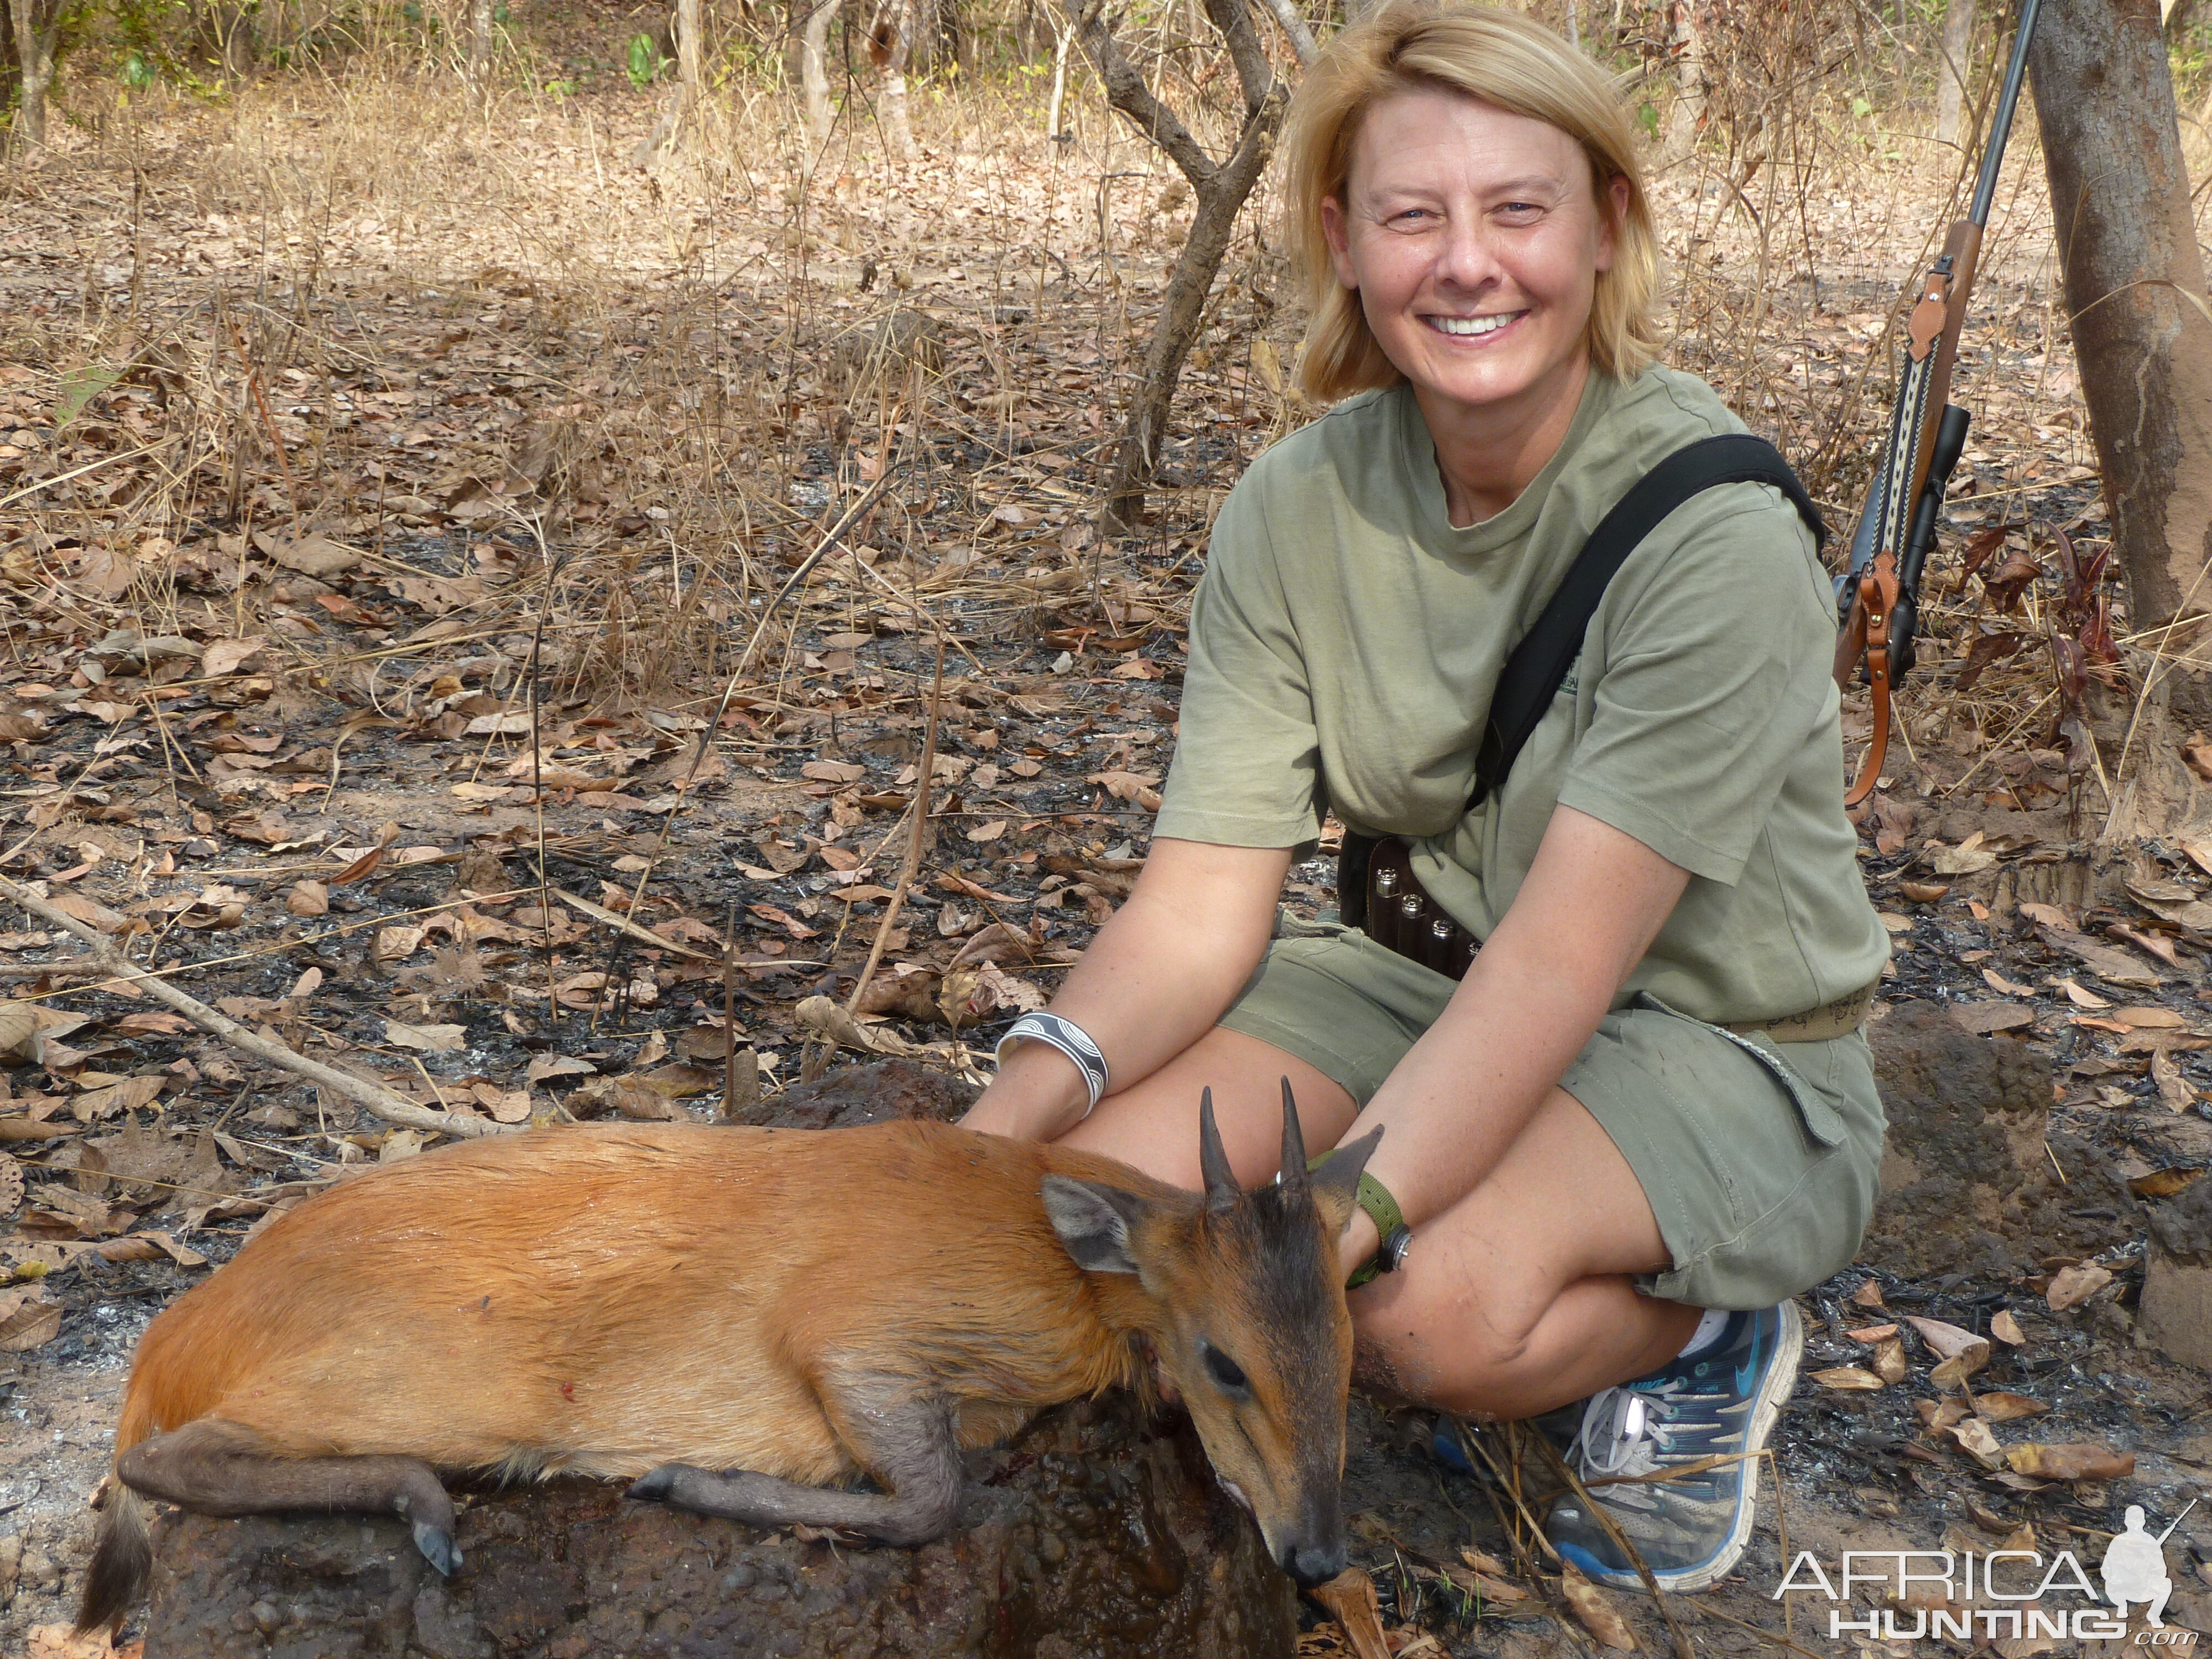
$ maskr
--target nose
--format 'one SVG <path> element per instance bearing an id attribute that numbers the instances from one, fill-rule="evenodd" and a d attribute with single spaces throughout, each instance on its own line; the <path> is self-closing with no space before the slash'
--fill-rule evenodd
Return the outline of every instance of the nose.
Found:
<path id="1" fill-rule="evenodd" d="M 1311 1589 L 1340 1576 L 1347 1567 L 1346 1547 L 1340 1541 L 1324 1545 L 1290 1545 L 1285 1550 L 1281 1565 L 1302 1589 Z"/>
<path id="2" fill-rule="evenodd" d="M 1498 265 L 1482 225 L 1455 216 L 1445 228 L 1435 268 L 1437 279 L 1460 289 L 1476 289 L 1496 274 Z"/>

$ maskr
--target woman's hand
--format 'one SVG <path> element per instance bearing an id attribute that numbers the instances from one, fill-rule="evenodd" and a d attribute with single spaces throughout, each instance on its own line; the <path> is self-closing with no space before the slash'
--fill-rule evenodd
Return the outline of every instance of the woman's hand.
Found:
<path id="1" fill-rule="evenodd" d="M 1155 842 L 1128 901 L 1103 927 L 1049 1006 L 1083 1028 L 1103 1048 L 1116 1091 L 1147 1076 L 1208 1031 L 1244 985 L 1266 950 L 1290 855 L 1288 848 L 1242 848 L 1161 838 Z M 1088 1095 L 1073 1062 L 1047 1045 L 1026 1042 L 1011 1052 L 1000 1074 L 962 1121 L 965 1127 L 1024 1139 L 1054 1139 L 1082 1120 Z"/>
<path id="2" fill-rule="evenodd" d="M 1564 805 L 1555 811 L 1527 878 L 1441 1017 L 1410 1049 L 1343 1138 L 1349 1141 L 1379 1124 L 1389 1128 L 1368 1166 L 1414 1227 L 1455 1202 L 1486 1176 L 1594 1033 L 1617 993 L 1658 933 L 1686 888 L 1689 874 L 1627 834 Z M 1378 1245 L 1374 1224 L 1357 1211 L 1340 1249 L 1347 1272 L 1370 1259 Z"/>

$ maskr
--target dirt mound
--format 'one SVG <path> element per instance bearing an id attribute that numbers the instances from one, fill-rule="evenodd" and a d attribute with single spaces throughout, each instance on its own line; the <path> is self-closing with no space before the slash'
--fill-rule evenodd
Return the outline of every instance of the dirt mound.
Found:
<path id="1" fill-rule="evenodd" d="M 2041 1049 L 2010 1038 L 1978 1036 L 1962 1029 L 1947 1004 L 1918 1000 L 1896 1006 L 1868 1030 L 1888 1122 L 1879 1195 L 1859 1259 L 1900 1275 L 1963 1274 L 2006 1278 L 2031 1271 L 2045 1255 L 2093 1254 L 2121 1242 L 2136 1226 L 2138 1206 L 2100 1150 L 2047 1124 L 2053 1094 L 2051 1062 Z"/>

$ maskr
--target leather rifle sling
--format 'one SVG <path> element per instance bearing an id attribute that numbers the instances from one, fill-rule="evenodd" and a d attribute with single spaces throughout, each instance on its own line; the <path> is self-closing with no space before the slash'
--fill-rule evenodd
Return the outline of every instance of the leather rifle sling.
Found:
<path id="1" fill-rule="evenodd" d="M 1857 806 L 1871 793 L 1881 775 L 1886 755 L 1892 716 L 1892 690 L 1890 672 L 1890 626 L 1899 590 L 1893 556 L 1887 550 L 1880 552 L 1861 580 L 1850 639 L 1863 641 L 1869 687 L 1872 727 L 1869 746 L 1863 757 L 1860 774 L 1844 797 L 1846 808 Z"/>

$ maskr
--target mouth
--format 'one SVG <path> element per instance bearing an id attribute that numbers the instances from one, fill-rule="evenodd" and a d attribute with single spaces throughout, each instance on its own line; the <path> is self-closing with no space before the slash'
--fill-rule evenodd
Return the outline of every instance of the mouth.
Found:
<path id="1" fill-rule="evenodd" d="M 1227 1494 L 1249 1514 L 1254 1513 L 1250 1501 L 1236 1483 L 1217 1474 L 1217 1480 Z"/>
<path id="2" fill-rule="evenodd" d="M 1479 338 L 1496 334 L 1529 313 L 1525 310 L 1472 317 L 1429 315 L 1422 319 L 1434 331 L 1455 338 Z"/>

